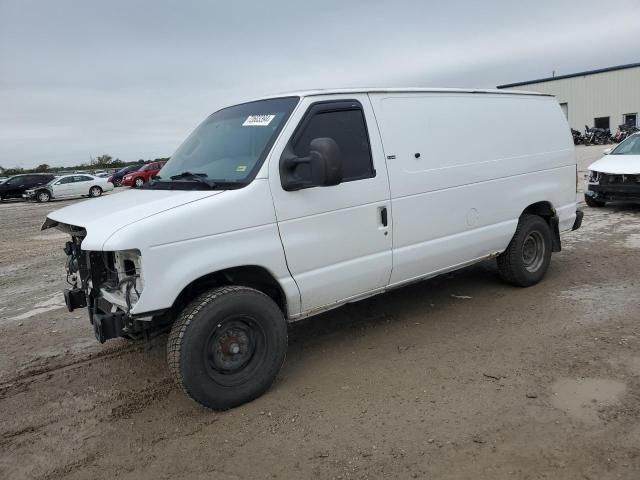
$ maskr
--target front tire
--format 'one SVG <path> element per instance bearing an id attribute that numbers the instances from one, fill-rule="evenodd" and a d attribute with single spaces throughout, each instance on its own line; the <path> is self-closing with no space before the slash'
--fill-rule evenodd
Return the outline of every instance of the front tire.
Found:
<path id="1" fill-rule="evenodd" d="M 250 401 L 262 395 L 272 384 L 285 359 L 287 347 L 287 323 L 278 305 L 264 293 L 247 287 L 226 286 L 213 289 L 199 296 L 184 309 L 174 324 L 168 339 L 167 356 L 169 367 L 176 381 L 188 396 L 204 406 L 218 410 L 228 409 Z"/>
<path id="2" fill-rule="evenodd" d="M 117 179 L 113 180 L 114 187 L 121 187 L 122 185 L 122 179 Z"/>
<path id="3" fill-rule="evenodd" d="M 590 196 L 586 195 L 584 196 L 585 200 L 585 203 L 590 207 L 595 208 L 599 208 L 605 206 L 605 202 L 600 200 L 597 200 Z"/>
<path id="4" fill-rule="evenodd" d="M 515 233 L 507 249 L 497 257 L 498 268 L 502 279 L 516 286 L 525 287 L 531 286 L 541 281 L 545 274 L 550 263 L 552 248 L 552 232 L 547 222 L 541 216 L 525 214 L 521 216 Z"/>
<path id="5" fill-rule="evenodd" d="M 36 199 L 38 203 L 45 203 L 50 201 L 51 197 L 50 193 L 49 192 L 45 190 L 40 190 L 36 195 Z"/>
<path id="6" fill-rule="evenodd" d="M 137 177 L 134 183 L 135 187 L 141 188 L 144 184 L 144 179 L 140 177 Z"/>

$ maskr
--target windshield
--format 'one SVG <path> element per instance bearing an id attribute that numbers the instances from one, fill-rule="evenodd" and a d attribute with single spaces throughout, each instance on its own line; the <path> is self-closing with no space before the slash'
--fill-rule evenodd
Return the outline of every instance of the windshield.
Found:
<path id="1" fill-rule="evenodd" d="M 640 135 L 633 135 L 626 139 L 611 152 L 612 155 L 640 155 Z"/>
<path id="2" fill-rule="evenodd" d="M 256 175 L 278 134 L 299 100 L 299 97 L 286 97 L 259 101 L 228 107 L 211 115 L 186 139 L 159 173 L 153 185 L 169 182 L 176 183 L 189 183 L 204 187 L 228 184 L 245 185 Z"/>

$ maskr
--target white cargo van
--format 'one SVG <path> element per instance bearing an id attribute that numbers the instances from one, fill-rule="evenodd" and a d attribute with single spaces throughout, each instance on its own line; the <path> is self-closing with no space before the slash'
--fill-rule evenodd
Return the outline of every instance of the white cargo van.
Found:
<path id="1" fill-rule="evenodd" d="M 553 251 L 560 251 L 560 233 L 580 227 L 582 212 L 576 210 L 576 163 L 572 136 L 556 98 L 542 94 L 476 90 L 357 89 L 308 91 L 231 106 L 212 114 L 184 141 L 153 182 L 140 189 L 70 206 L 49 214 L 42 228 L 56 227 L 72 235 L 66 246 L 68 276 L 73 288 L 64 292 L 69 310 L 86 306 L 98 340 L 144 337 L 170 328 L 167 353 L 170 370 L 187 394 L 203 405 L 222 410 L 256 398 L 271 385 L 284 360 L 287 347 L 287 323 L 410 283 L 496 256 L 501 276 L 513 285 L 530 286 L 543 279 Z"/>

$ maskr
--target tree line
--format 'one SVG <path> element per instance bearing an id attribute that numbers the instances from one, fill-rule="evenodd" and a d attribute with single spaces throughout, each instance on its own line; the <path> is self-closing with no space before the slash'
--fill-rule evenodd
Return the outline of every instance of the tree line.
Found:
<path id="1" fill-rule="evenodd" d="M 28 169 L 20 167 L 6 168 L 0 167 L 0 175 L 7 176 L 30 173 L 38 173 L 59 172 L 81 170 L 114 169 L 137 164 L 141 165 L 150 161 L 155 161 L 168 160 L 169 157 L 158 158 L 151 160 L 140 159 L 136 161 L 126 162 L 118 158 L 114 158 L 107 153 L 91 159 L 90 163 L 83 163 L 78 165 L 61 167 L 53 167 L 48 164 L 44 163 L 34 168 Z"/>

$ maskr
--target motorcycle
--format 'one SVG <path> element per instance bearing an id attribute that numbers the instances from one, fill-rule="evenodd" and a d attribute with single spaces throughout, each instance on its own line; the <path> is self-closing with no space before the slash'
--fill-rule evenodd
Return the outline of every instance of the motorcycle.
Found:
<path id="1" fill-rule="evenodd" d="M 584 138 L 581 132 L 578 130 L 571 128 L 571 131 L 573 139 L 574 145 L 584 144 Z"/>
<path id="2" fill-rule="evenodd" d="M 585 124 L 585 131 L 584 135 L 585 139 L 584 144 L 587 145 L 602 145 L 606 144 L 611 143 L 611 133 L 609 129 L 599 128 L 596 127 L 590 128 Z"/>
<path id="3" fill-rule="evenodd" d="M 626 124 L 619 125 L 615 135 L 611 137 L 614 142 L 619 143 L 626 139 L 629 136 L 639 131 L 640 131 L 638 127 L 632 125 Z"/>

